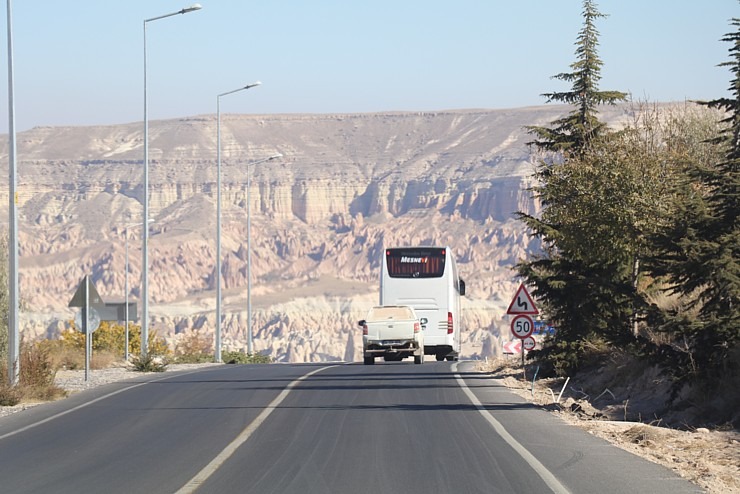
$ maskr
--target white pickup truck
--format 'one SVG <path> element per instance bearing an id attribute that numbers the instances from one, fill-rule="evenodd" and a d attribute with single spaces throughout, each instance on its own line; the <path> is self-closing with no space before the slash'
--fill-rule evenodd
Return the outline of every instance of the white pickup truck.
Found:
<path id="1" fill-rule="evenodd" d="M 424 335 L 423 331 L 427 322 L 426 318 L 418 318 L 413 308 L 406 306 L 376 306 L 369 311 L 366 319 L 359 321 L 359 325 L 363 331 L 363 349 L 364 365 L 374 365 L 375 357 L 382 356 L 385 361 L 399 361 L 408 356 L 414 356 L 414 364 L 420 364 L 424 362 Z"/>

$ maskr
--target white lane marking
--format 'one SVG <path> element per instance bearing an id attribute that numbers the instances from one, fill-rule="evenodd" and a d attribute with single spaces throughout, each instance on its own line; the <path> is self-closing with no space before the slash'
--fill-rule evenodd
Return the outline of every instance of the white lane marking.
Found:
<path id="1" fill-rule="evenodd" d="M 494 418 L 467 386 L 459 374 L 457 374 L 457 362 L 455 362 L 452 367 L 456 380 L 462 389 L 481 414 L 505 442 L 515 450 L 532 468 L 545 483 L 554 493 L 561 494 L 569 494 L 569 492 L 545 466 L 541 463 L 503 427 L 501 423 Z"/>
<path id="2" fill-rule="evenodd" d="M 258 415 L 256 419 L 252 422 L 206 466 L 181 488 L 175 494 L 189 494 L 194 492 L 230 458 L 236 451 L 258 428 L 281 403 L 288 395 L 290 391 L 302 381 L 319 372 L 337 366 L 332 364 L 332 366 L 322 367 L 314 370 L 293 381 Z"/>
<path id="3" fill-rule="evenodd" d="M 172 378 L 191 374 L 200 371 L 192 371 L 172 376 L 172 375 L 140 383 L 112 392 L 62 412 L 56 414 L 24 427 L 0 436 L 0 440 L 15 435 L 51 421 L 73 412 L 91 405 L 118 394 L 144 385 Z"/>

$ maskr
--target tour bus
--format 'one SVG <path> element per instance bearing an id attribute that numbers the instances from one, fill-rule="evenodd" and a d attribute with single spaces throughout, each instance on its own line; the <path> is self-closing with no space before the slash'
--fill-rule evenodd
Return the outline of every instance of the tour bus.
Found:
<path id="1" fill-rule="evenodd" d="M 385 249 L 381 269 L 380 292 L 380 305 L 405 305 L 413 307 L 418 316 L 428 319 L 424 333 L 424 355 L 435 355 L 437 361 L 458 359 L 461 345 L 461 320 L 460 297 L 465 294 L 465 283 L 459 276 L 454 258 L 449 247 L 396 247 Z"/>

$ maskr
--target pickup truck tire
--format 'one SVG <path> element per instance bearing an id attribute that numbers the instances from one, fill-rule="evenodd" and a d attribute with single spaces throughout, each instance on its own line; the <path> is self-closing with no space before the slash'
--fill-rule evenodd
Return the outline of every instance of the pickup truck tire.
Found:
<path id="1" fill-rule="evenodd" d="M 414 363 L 417 364 L 422 364 L 424 361 L 424 355 L 422 352 L 422 354 L 418 356 L 414 356 Z"/>
<path id="2" fill-rule="evenodd" d="M 375 361 L 374 357 L 370 356 L 371 357 L 364 357 L 364 365 L 372 365 L 376 362 Z"/>

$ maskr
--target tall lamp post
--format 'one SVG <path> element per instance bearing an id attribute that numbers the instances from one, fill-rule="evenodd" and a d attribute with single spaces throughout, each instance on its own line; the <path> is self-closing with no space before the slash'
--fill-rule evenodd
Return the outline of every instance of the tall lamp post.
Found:
<path id="1" fill-rule="evenodd" d="M 201 5 L 197 3 L 193 5 L 171 13 L 143 20 L 144 44 L 144 167 L 143 190 L 143 230 L 142 241 L 143 245 L 142 256 L 142 307 L 141 330 L 141 356 L 146 357 L 148 350 L 148 242 L 149 234 L 147 224 L 147 220 L 149 217 L 149 166 L 148 143 L 148 107 L 147 84 L 147 64 L 146 33 L 147 23 L 180 14 L 184 14 L 201 9 Z"/>
<path id="2" fill-rule="evenodd" d="M 251 172 L 251 166 L 282 157 L 282 154 L 278 154 L 253 162 L 247 163 L 247 295 L 248 313 L 247 317 L 248 331 L 247 330 L 248 341 L 247 354 L 252 355 L 253 338 L 252 321 L 251 288 L 251 207 L 250 192 L 251 186 L 250 182 Z"/>
<path id="3" fill-rule="evenodd" d="M 257 82 L 223 93 L 217 95 L 217 226 L 216 273 L 216 323 L 215 330 L 214 361 L 219 364 L 222 360 L 221 355 L 221 326 L 222 312 L 221 303 L 222 299 L 221 286 L 221 272 L 222 268 L 221 264 L 222 260 L 221 253 L 221 205 L 222 201 L 221 170 L 221 130 L 220 99 L 221 97 L 258 86 L 262 83 L 258 81 Z"/>
<path id="4" fill-rule="evenodd" d="M 134 223 L 124 226 L 125 244 L 125 323 L 125 348 L 124 357 L 125 361 L 129 361 L 129 336 L 130 332 L 129 325 L 129 286 L 128 282 L 129 266 L 128 230 L 132 227 L 137 227 L 142 225 L 139 223 Z M 146 224 L 153 222 L 153 219 L 149 219 Z"/>
<path id="5" fill-rule="evenodd" d="M 18 236 L 16 176 L 17 167 L 14 92 L 13 55 L 12 16 L 11 0 L 7 0 L 7 34 L 8 56 L 8 87 L 9 147 L 9 250 L 8 257 L 9 265 L 8 334 L 8 371 L 9 385 L 14 386 L 18 384 L 20 371 L 19 352 L 19 322 L 18 318 L 19 296 L 18 261 Z"/>

